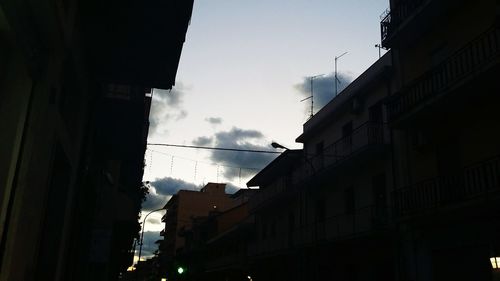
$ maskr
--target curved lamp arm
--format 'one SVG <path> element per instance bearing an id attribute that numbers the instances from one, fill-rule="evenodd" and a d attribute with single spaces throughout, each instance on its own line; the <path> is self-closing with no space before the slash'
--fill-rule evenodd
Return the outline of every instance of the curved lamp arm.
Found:
<path id="1" fill-rule="evenodd" d="M 141 256 L 142 252 L 143 240 L 145 225 L 147 218 L 149 215 L 155 212 L 163 210 L 167 210 L 163 208 L 161 208 L 149 212 L 144 218 L 142 226 L 142 230 L 140 239 L 139 248 L 139 252 L 138 259 L 137 263 L 139 263 Z"/>

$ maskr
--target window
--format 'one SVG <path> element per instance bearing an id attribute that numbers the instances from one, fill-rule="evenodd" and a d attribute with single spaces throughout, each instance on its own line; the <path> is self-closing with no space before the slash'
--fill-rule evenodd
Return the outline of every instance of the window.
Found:
<path id="1" fill-rule="evenodd" d="M 348 214 L 353 214 L 355 210 L 355 198 L 354 187 L 352 186 L 348 188 L 347 188 L 344 193 L 345 203 L 345 213 Z"/>
<path id="2" fill-rule="evenodd" d="M 131 98 L 131 89 L 130 85 L 121 84 L 117 84 L 109 83 L 111 84 L 107 84 L 107 87 L 105 92 L 105 96 L 109 98 L 115 99 L 130 100 Z"/>
<path id="3" fill-rule="evenodd" d="M 290 212 L 288 216 L 288 218 L 289 232 L 293 232 L 295 228 L 295 217 L 293 212 Z"/>
<path id="4" fill-rule="evenodd" d="M 316 144 L 316 155 L 323 155 L 324 149 L 324 142 L 322 141 Z"/>
<path id="5" fill-rule="evenodd" d="M 353 127 L 352 121 L 350 121 L 346 123 L 342 128 L 342 136 L 345 137 L 350 136 L 352 135 Z"/>
<path id="6" fill-rule="evenodd" d="M 369 108 L 369 118 L 370 122 L 375 123 L 381 123 L 383 122 L 383 118 L 382 105 L 383 104 L 379 103 L 375 105 L 374 105 Z"/>
<path id="7" fill-rule="evenodd" d="M 344 149 L 346 153 L 349 153 L 352 147 L 352 138 L 353 126 L 352 121 L 350 121 L 346 123 L 342 128 L 343 145 L 344 145 L 343 149 Z"/>
<path id="8" fill-rule="evenodd" d="M 277 224 L 276 219 L 273 219 L 272 223 L 271 224 L 271 228 L 270 232 L 271 232 L 270 234 L 271 238 L 275 238 L 276 236 L 276 228 Z"/>
<path id="9" fill-rule="evenodd" d="M 385 206 L 387 202 L 386 201 L 386 178 L 385 173 L 382 173 L 372 177 L 372 187 L 374 204 L 377 206 Z"/>
<path id="10" fill-rule="evenodd" d="M 324 142 L 322 141 L 316 144 L 316 153 L 318 161 L 318 162 L 316 165 L 320 166 L 318 167 L 320 168 L 324 166 Z"/>
<path id="11" fill-rule="evenodd" d="M 262 222 L 262 240 L 266 240 L 267 238 L 267 224 L 264 222 Z"/>
<path id="12" fill-rule="evenodd" d="M 324 199 L 320 199 L 316 201 L 315 216 L 316 222 L 321 222 L 325 220 L 326 218 L 326 206 L 325 201 Z"/>

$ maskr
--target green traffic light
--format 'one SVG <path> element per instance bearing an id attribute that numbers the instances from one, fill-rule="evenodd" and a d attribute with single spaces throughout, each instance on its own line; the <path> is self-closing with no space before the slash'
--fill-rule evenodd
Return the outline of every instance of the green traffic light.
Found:
<path id="1" fill-rule="evenodd" d="M 185 270 L 184 269 L 183 267 L 179 267 L 178 266 L 177 271 L 179 274 L 183 274 Z"/>

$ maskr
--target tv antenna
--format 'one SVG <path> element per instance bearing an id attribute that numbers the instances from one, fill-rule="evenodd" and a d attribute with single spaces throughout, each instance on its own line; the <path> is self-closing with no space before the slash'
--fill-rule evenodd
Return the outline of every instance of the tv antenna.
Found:
<path id="1" fill-rule="evenodd" d="M 306 77 L 310 79 L 310 84 L 311 96 L 308 97 L 301 100 L 300 102 L 302 102 L 306 100 L 311 99 L 311 103 L 310 118 L 312 118 L 314 113 L 313 111 L 314 109 L 314 90 L 313 92 L 314 86 L 314 79 L 326 75 L 324 74 L 321 74 L 317 75 L 308 77 Z"/>
<path id="2" fill-rule="evenodd" d="M 337 60 L 348 53 L 349 52 L 345 52 L 339 56 L 335 56 L 335 75 L 334 79 L 335 85 L 335 96 L 337 96 L 338 92 L 338 85 L 340 82 L 339 78 L 338 80 L 337 69 Z"/>

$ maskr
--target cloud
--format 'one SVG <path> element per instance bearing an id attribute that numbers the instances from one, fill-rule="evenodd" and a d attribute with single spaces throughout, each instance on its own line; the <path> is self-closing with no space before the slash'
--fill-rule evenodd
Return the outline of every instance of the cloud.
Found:
<path id="1" fill-rule="evenodd" d="M 160 232 L 152 231 L 145 231 L 144 233 L 142 251 L 141 255 L 141 259 L 144 258 L 148 258 L 152 256 L 153 256 L 155 251 L 158 250 L 158 244 L 155 244 L 156 241 L 162 239 L 162 238 L 159 233 Z"/>
<path id="2" fill-rule="evenodd" d="M 167 128 L 166 124 L 170 121 L 178 121 L 187 117 L 188 113 L 183 107 L 183 99 L 186 93 L 186 90 L 181 83 L 177 83 L 177 86 L 170 91 L 155 89 L 152 102 L 149 119 L 150 123 L 149 130 L 150 135 L 165 133 Z"/>
<path id="3" fill-rule="evenodd" d="M 222 118 L 218 117 L 208 117 L 210 118 L 205 118 L 205 122 L 206 121 L 211 124 L 213 125 L 217 125 L 222 123 Z"/>
<path id="4" fill-rule="evenodd" d="M 142 211 L 150 211 L 155 210 L 161 208 L 167 203 L 170 198 L 169 196 L 162 195 L 154 192 L 154 190 L 150 190 L 150 193 L 146 196 L 146 200 L 142 203 Z"/>
<path id="5" fill-rule="evenodd" d="M 213 138 L 211 137 L 201 136 L 192 141 L 193 144 L 199 146 L 206 146 L 212 144 L 213 140 Z"/>
<path id="6" fill-rule="evenodd" d="M 335 96 L 334 73 L 329 75 L 315 78 L 313 83 L 314 99 L 314 111 L 315 113 L 329 102 Z M 311 79 L 308 77 L 304 77 L 302 82 L 294 86 L 298 91 L 300 95 L 304 98 L 311 96 Z M 338 87 L 338 94 L 345 88 L 346 88 L 353 79 L 351 75 L 344 73 L 338 73 L 337 75 L 340 82 L 337 87 Z M 304 101 L 305 105 L 305 111 L 310 114 L 310 100 L 306 101 L 308 102 Z"/>
<path id="7" fill-rule="evenodd" d="M 145 201 L 143 202 L 142 207 L 142 211 L 149 211 L 158 209 L 163 207 L 168 201 L 172 195 L 176 194 L 178 190 L 197 190 L 197 186 L 195 184 L 187 182 L 182 180 L 169 177 L 157 179 L 154 181 L 150 182 L 151 187 Z"/>
<path id="8" fill-rule="evenodd" d="M 148 224 L 160 224 L 162 223 L 160 219 L 154 218 L 148 218 Z"/>
<path id="9" fill-rule="evenodd" d="M 274 159 L 277 155 L 271 154 L 248 152 L 240 152 L 228 151 L 214 150 L 210 152 L 210 160 L 223 166 L 231 166 L 235 168 L 224 167 L 223 174 L 225 178 L 230 180 L 253 175 L 257 170 L 244 168 L 262 168 Z M 270 150 L 269 141 L 266 140 L 264 135 L 260 131 L 254 130 L 247 130 L 235 127 L 227 131 L 221 131 L 212 136 L 205 136 L 199 137 L 192 142 L 197 145 L 212 143 L 216 147 L 243 149 L 254 150 Z"/>
<path id="10" fill-rule="evenodd" d="M 166 178 L 155 179 L 157 180 L 151 182 L 150 184 L 154 187 L 156 192 L 164 196 L 170 196 L 175 194 L 180 190 L 198 190 L 197 185 L 194 184 L 180 179 L 177 179 L 169 177 L 164 177 Z"/>

